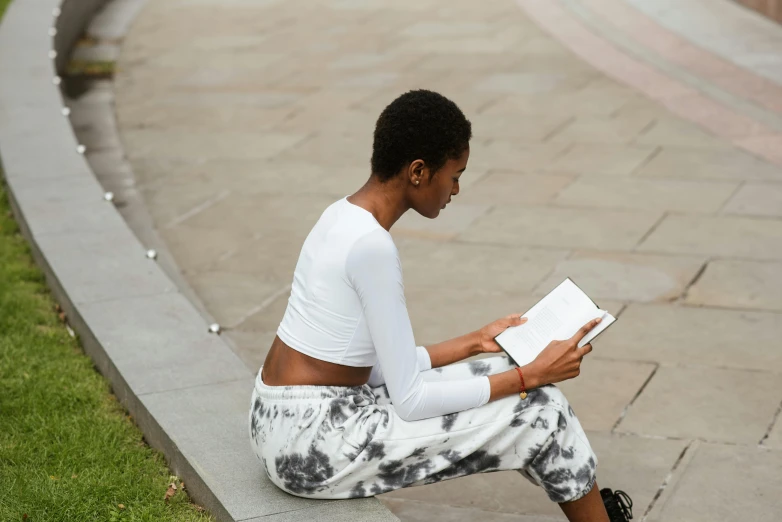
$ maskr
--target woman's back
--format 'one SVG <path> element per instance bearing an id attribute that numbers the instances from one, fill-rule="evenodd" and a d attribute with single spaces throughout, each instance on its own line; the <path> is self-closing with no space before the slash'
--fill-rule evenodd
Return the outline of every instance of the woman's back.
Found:
<path id="1" fill-rule="evenodd" d="M 289 302 L 277 332 L 281 340 L 298 351 L 318 359 L 342 365 L 364 367 L 373 366 L 377 360 L 374 346 L 364 316 L 360 299 L 352 284 L 347 259 L 358 243 L 366 246 L 371 243 L 378 243 L 382 249 L 394 248 L 390 234 L 380 226 L 370 212 L 342 198 L 329 206 L 323 213 L 305 240 L 295 269 Z"/>

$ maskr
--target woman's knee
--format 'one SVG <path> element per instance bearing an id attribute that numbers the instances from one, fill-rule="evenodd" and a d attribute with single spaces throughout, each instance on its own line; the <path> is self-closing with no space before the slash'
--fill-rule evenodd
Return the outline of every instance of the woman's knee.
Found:
<path id="1" fill-rule="evenodd" d="M 541 431 L 540 434 L 545 436 L 545 440 L 535 446 L 530 453 L 531 458 L 525 470 L 544 489 L 552 500 L 560 503 L 577 499 L 586 494 L 594 481 L 597 463 L 597 458 L 588 441 L 581 424 L 563 393 L 556 386 L 546 386 L 532 391 L 528 396 L 528 400 L 539 408 L 533 418 L 527 417 L 531 427 Z"/>

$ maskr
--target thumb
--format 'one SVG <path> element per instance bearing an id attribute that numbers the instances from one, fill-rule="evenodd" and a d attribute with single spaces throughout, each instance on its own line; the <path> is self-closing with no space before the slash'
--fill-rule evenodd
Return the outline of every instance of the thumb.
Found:
<path id="1" fill-rule="evenodd" d="M 523 324 L 527 322 L 527 318 L 523 318 L 520 314 L 513 314 L 509 316 L 508 315 L 509 322 L 509 326 L 517 326 Z"/>

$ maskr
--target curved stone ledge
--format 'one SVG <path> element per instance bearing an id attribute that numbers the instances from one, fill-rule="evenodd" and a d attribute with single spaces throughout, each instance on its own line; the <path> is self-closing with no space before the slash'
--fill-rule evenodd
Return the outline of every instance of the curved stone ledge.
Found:
<path id="1" fill-rule="evenodd" d="M 103 190 L 81 153 L 69 120 L 62 116 L 63 100 L 52 79 L 63 66 L 69 50 L 103 0 L 70 0 L 60 5 L 60 0 L 14 0 L 0 27 L 0 153 L 14 213 L 54 294 L 98 369 L 111 381 L 115 394 L 133 415 L 149 443 L 164 453 L 172 469 L 187 483 L 190 496 L 221 520 L 299 519 L 342 520 L 396 520 L 376 499 L 334 502 L 306 500 L 286 495 L 269 482 L 250 448 L 246 425 L 253 374 L 218 336 L 208 333 L 207 322 L 158 265 L 145 256 L 145 245 L 141 244 L 112 204 L 103 199 Z M 58 55 L 55 63 L 48 55 L 53 46 Z M 53 25 L 58 30 L 54 38 L 48 32 Z M 54 8 L 62 9 L 59 18 L 53 15 Z"/>

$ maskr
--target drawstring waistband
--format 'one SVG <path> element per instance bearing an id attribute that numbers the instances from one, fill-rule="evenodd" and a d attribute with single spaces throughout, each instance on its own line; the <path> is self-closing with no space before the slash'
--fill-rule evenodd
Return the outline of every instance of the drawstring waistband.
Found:
<path id="1" fill-rule="evenodd" d="M 258 396 L 272 400 L 326 400 L 336 398 L 348 397 L 358 395 L 368 395 L 374 397 L 368 385 L 358 386 L 331 386 L 299 385 L 269 386 L 264 383 L 261 376 L 263 367 L 259 370 L 255 380 L 255 389 Z"/>

